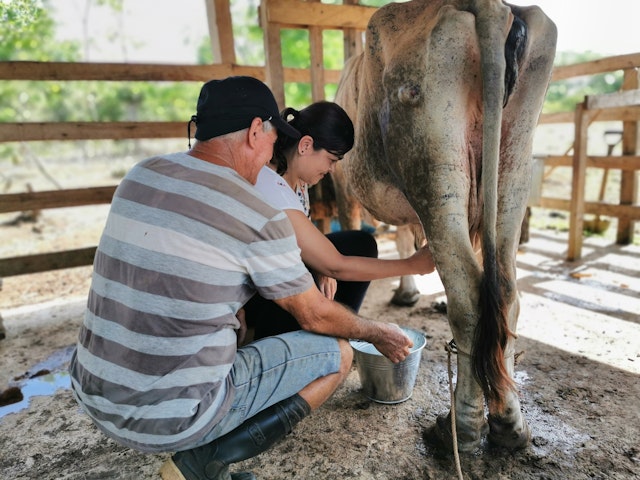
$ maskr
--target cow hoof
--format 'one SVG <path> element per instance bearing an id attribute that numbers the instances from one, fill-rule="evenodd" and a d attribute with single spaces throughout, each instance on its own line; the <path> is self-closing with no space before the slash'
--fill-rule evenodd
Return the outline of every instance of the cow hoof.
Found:
<path id="1" fill-rule="evenodd" d="M 425 431 L 423 435 L 425 442 L 429 445 L 443 451 L 453 452 L 453 437 L 451 427 L 451 419 L 450 413 L 446 416 L 438 416 L 435 424 Z M 482 434 L 488 429 L 485 423 L 478 432 L 461 432 L 457 427 L 457 442 L 458 452 L 472 452 L 481 446 Z"/>
<path id="2" fill-rule="evenodd" d="M 498 447 L 506 448 L 512 450 L 517 450 L 527 447 L 531 441 L 531 433 L 527 423 L 523 418 L 523 426 L 519 429 L 515 429 L 513 422 L 505 422 L 490 416 L 489 421 L 490 431 L 488 435 L 488 439 L 491 444 Z"/>
<path id="3" fill-rule="evenodd" d="M 401 291 L 400 289 L 396 289 L 394 294 L 391 300 L 391 303 L 397 306 L 412 306 L 416 304 L 420 297 L 420 293 L 418 290 L 408 291 Z"/>

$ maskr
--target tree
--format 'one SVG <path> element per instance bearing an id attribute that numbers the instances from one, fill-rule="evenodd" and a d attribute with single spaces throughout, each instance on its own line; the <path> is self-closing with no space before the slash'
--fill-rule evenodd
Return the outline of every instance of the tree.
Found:
<path id="1" fill-rule="evenodd" d="M 55 24 L 51 16 L 47 0 L 13 0 L 8 2 L 0 0 L 0 23 L 6 27 L 0 30 L 0 61 L 19 60 L 48 61 L 73 61 L 79 59 L 79 44 L 75 42 L 55 42 Z"/>

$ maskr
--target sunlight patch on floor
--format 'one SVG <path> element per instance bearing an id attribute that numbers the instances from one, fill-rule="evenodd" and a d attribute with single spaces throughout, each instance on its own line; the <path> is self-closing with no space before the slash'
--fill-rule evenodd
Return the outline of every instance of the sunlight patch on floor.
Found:
<path id="1" fill-rule="evenodd" d="M 566 302 L 592 311 L 609 312 L 613 313 L 618 312 L 622 312 L 635 313 L 640 312 L 640 298 L 635 296 L 620 294 L 607 290 L 574 282 L 558 280 L 554 280 L 540 283 L 536 286 L 547 291 L 552 298 L 558 299 L 565 298 L 569 298 Z"/>
<path id="2" fill-rule="evenodd" d="M 637 256 L 638 250 L 632 246 L 628 246 L 623 250 L 629 250 L 630 254 L 629 255 L 625 255 L 610 253 L 603 256 L 598 259 L 598 262 L 607 265 L 619 265 L 623 266 L 625 270 L 640 272 L 640 257 Z M 636 256 L 632 254 L 636 252 Z"/>
<path id="3" fill-rule="evenodd" d="M 640 325 L 635 323 L 618 319 L 614 317 L 557 301 L 543 296 L 523 292 L 521 299 L 521 312 L 517 330 L 519 335 L 601 363 L 607 357 L 607 364 L 630 372 L 640 374 Z M 540 311 L 550 312 L 547 317 L 540 317 Z"/>
<path id="4" fill-rule="evenodd" d="M 610 253 L 600 256 L 589 257 L 598 246 L 598 242 L 591 240 L 593 246 L 586 245 L 582 252 L 584 261 L 569 265 L 565 260 L 566 239 L 562 241 L 539 236 L 517 255 L 517 277 L 520 285 L 521 311 L 517 331 L 518 335 L 576 355 L 636 374 L 640 374 L 640 281 L 640 257 L 637 246 L 623 247 L 630 255 Z M 445 301 L 444 288 L 437 273 L 413 277 L 421 294 L 431 296 L 437 301 Z M 380 255 L 387 258 L 397 258 L 397 252 L 390 248 Z M 399 286 L 398 279 L 393 279 L 393 289 Z"/>

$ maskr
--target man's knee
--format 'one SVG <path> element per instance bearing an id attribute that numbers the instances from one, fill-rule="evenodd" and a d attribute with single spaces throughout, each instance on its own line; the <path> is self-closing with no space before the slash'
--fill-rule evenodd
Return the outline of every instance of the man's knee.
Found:
<path id="1" fill-rule="evenodd" d="M 350 344 L 347 340 L 343 339 L 338 339 L 341 356 L 340 369 L 340 373 L 346 378 L 351 368 L 353 360 L 353 350 Z"/>

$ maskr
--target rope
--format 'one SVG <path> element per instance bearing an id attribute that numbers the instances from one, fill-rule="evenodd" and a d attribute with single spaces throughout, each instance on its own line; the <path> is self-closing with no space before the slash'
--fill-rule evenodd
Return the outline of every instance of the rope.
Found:
<path id="1" fill-rule="evenodd" d="M 457 344 L 453 338 L 449 343 L 445 343 L 445 349 L 448 354 L 448 376 L 451 407 L 451 424 L 453 447 L 454 460 L 458 477 L 459 480 L 464 480 L 460 462 L 458 448 L 456 422 L 455 397 L 453 385 L 453 376 L 451 364 L 451 354 L 459 354 L 469 356 L 469 354 L 458 349 Z M 524 354 L 524 351 L 518 352 L 509 351 L 504 353 L 504 358 L 514 357 L 514 365 L 518 363 L 519 358 Z"/>
<path id="2" fill-rule="evenodd" d="M 451 405 L 451 425 L 453 444 L 453 451 L 455 464 L 459 480 L 464 480 L 461 468 L 458 450 L 456 423 L 455 399 L 452 374 L 451 361 L 451 357 L 452 353 L 457 353 L 457 346 L 454 340 L 445 344 L 445 349 L 448 354 L 448 375 Z"/>

